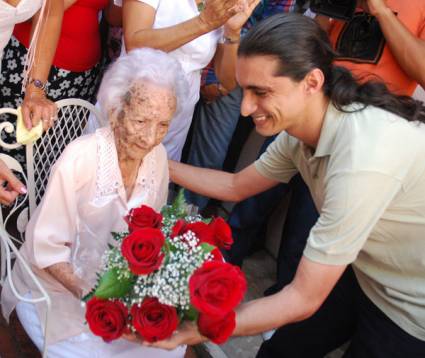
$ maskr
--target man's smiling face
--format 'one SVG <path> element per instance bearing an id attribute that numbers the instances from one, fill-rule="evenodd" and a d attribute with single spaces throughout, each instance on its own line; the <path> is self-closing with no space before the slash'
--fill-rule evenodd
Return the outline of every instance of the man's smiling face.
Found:
<path id="1" fill-rule="evenodd" d="M 277 58 L 270 56 L 256 55 L 247 57 L 239 57 L 237 62 L 236 73 L 237 80 L 243 91 L 243 98 L 241 106 L 241 113 L 245 116 L 252 116 L 256 127 L 257 132 L 264 136 L 269 136 L 293 129 L 299 124 L 299 120 L 304 112 L 306 100 L 302 82 L 296 82 L 288 77 L 276 75 L 279 63 Z"/>

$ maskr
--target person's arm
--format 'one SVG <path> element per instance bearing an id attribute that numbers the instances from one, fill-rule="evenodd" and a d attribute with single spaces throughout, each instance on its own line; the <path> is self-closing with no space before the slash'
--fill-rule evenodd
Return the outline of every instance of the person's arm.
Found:
<path id="1" fill-rule="evenodd" d="M 379 23 L 387 43 L 392 53 L 402 69 L 413 79 L 417 81 L 422 87 L 425 87 L 425 62 L 423 59 L 425 56 L 425 39 L 418 38 L 405 27 L 391 9 L 386 4 L 385 0 L 363 0 L 364 6 L 369 13 L 376 17 Z"/>
<path id="2" fill-rule="evenodd" d="M 314 19 L 318 24 L 325 32 L 329 33 L 331 25 L 331 19 L 327 16 L 319 14 L 317 14 L 314 18 Z"/>
<path id="3" fill-rule="evenodd" d="M 238 336 L 254 335 L 265 331 L 283 326 L 287 324 L 301 321 L 310 317 L 319 309 L 343 273 L 347 265 L 327 265 L 314 262 L 304 256 L 301 260 L 294 279 L 290 284 L 286 286 L 279 292 L 273 295 L 251 301 L 240 306 L 237 310 L 237 323 L 233 335 Z"/>
<path id="4" fill-rule="evenodd" d="M 278 184 L 278 181 L 266 178 L 257 171 L 254 164 L 252 164 L 238 173 L 229 173 L 212 169 L 200 168 L 169 160 L 170 180 L 181 186 L 199 194 L 220 200 L 227 201 L 233 201 L 237 202 L 256 194 L 264 191 Z"/>
<path id="5" fill-rule="evenodd" d="M 235 77 L 235 72 L 237 56 L 237 51 L 239 46 L 241 30 L 243 26 L 250 16 L 260 1 L 261 0 L 248 0 L 248 2 L 245 6 L 243 11 L 236 14 L 231 18 L 227 22 L 224 26 L 224 35 L 225 43 L 218 45 L 214 58 L 214 69 L 218 79 L 223 87 L 228 91 L 233 90 L 237 85 Z"/>
<path id="6" fill-rule="evenodd" d="M 29 77 L 30 80 L 26 87 L 24 100 L 22 104 L 22 110 L 25 126 L 30 129 L 37 124 L 40 120 L 44 120 L 43 125 L 45 129 L 51 126 L 56 115 L 56 105 L 51 101 L 46 98 L 45 91 L 35 86 L 33 80 L 39 80 L 46 84 L 60 34 L 64 9 L 64 0 L 46 0 L 46 7 L 43 19 L 41 19 L 40 32 L 36 45 L 34 63 L 30 70 Z M 36 15 L 33 20 L 33 29 L 39 17 Z"/>
<path id="7" fill-rule="evenodd" d="M 63 0 L 64 2 L 64 10 L 66 10 L 75 3 L 76 3 L 77 0 Z"/>
<path id="8" fill-rule="evenodd" d="M 253 335 L 291 323 L 301 321 L 311 316 L 319 309 L 346 268 L 346 265 L 336 265 L 338 266 L 320 264 L 303 257 L 300 263 L 293 281 L 276 294 L 251 301 L 240 305 L 236 310 L 236 325 L 233 335 L 238 336 Z M 144 342 L 144 345 L 167 349 L 173 349 L 182 344 L 194 345 L 208 340 L 198 332 L 196 324 L 186 323 L 179 327 L 178 333 L 173 334 L 169 339 L 150 344 Z"/>
<path id="9" fill-rule="evenodd" d="M 88 292 L 88 287 L 86 287 L 86 283 L 77 276 L 75 275 L 71 264 L 67 262 L 62 262 L 50 266 L 44 269 L 52 276 L 77 298 L 79 299 L 82 297 L 84 290 Z"/>
<path id="10" fill-rule="evenodd" d="M 19 4 L 20 0 L 4 0 L 6 3 L 14 7 L 15 7 Z"/>
<path id="11" fill-rule="evenodd" d="M 0 204 L 9 205 L 15 200 L 18 195 L 27 193 L 25 186 L 15 177 L 10 169 L 6 165 L 1 159 L 0 161 Z"/>
<path id="12" fill-rule="evenodd" d="M 78 233 L 78 178 L 78 174 L 81 170 L 79 157 L 77 144 L 71 143 L 55 164 L 51 173 L 46 191 L 37 211 L 29 222 L 26 232 L 26 242 L 29 246 L 30 255 L 29 260 L 32 265 L 48 273 L 76 297 L 80 298 L 83 292 L 90 290 L 84 280 L 75 275 L 71 262 L 72 252 Z"/>
<path id="13" fill-rule="evenodd" d="M 153 7 L 137 0 L 124 0 L 123 5 L 123 27 L 125 44 L 127 51 L 135 48 L 148 47 L 163 50 L 161 51 L 169 52 L 178 48 L 200 36 L 213 30 L 223 25 L 229 18 L 235 14 L 235 5 L 238 0 L 211 0 L 207 1 L 205 8 L 199 15 L 191 19 L 176 25 L 158 29 L 152 28 L 154 22 L 156 11 Z"/>

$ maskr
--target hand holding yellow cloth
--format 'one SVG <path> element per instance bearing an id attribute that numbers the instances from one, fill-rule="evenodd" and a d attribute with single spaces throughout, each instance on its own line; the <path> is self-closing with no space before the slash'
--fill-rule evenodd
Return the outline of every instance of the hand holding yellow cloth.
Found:
<path id="1" fill-rule="evenodd" d="M 16 134 L 17 142 L 23 145 L 25 145 L 35 141 L 39 138 L 40 138 L 43 132 L 43 130 L 42 121 L 38 121 L 40 122 L 30 130 L 26 128 L 24 123 L 22 114 L 21 107 L 17 107 L 17 123 L 16 130 L 17 130 Z"/>

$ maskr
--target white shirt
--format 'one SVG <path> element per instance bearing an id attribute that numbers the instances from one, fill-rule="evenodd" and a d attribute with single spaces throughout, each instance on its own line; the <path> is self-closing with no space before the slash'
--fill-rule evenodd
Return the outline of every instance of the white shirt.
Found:
<path id="1" fill-rule="evenodd" d="M 160 144 L 151 150 L 144 159 L 139 171 L 131 198 L 127 199 L 121 176 L 113 134 L 110 128 L 106 127 L 98 130 L 93 134 L 81 137 L 69 144 L 53 168 L 45 195 L 28 223 L 25 242 L 19 250 L 51 297 L 52 303 L 51 317 L 47 339 L 49 344 L 74 336 L 88 330 L 84 317 L 84 310 L 78 300 L 56 280 L 42 269 L 57 263 L 68 262 L 72 264 L 75 274 L 85 281 L 88 288 L 93 287 L 97 280 L 96 273 L 101 267 L 101 257 L 112 239 L 111 232 L 119 232 L 127 229 L 124 217 L 130 209 L 145 204 L 158 211 L 166 202 L 169 180 L 167 159 L 164 147 Z M 24 294 L 29 291 L 34 298 L 40 296 L 37 288 L 17 262 L 14 267 L 13 274 L 15 285 L 20 293 Z M 2 314 L 7 318 L 18 301 L 13 295 L 7 283 L 2 290 Z M 40 303 L 37 307 L 40 319 L 44 325 L 45 305 Z"/>
<path id="2" fill-rule="evenodd" d="M 33 16 L 42 6 L 43 0 L 21 0 L 15 8 L 2 0 L 0 0 L 0 72 L 1 70 L 1 60 L 3 56 L 3 51 L 9 40 L 12 34 L 15 24 L 23 22 L 27 20 Z"/>

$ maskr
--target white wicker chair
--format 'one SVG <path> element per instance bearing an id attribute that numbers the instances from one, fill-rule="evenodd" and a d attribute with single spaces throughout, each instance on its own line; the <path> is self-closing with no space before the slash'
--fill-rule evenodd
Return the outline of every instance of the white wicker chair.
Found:
<path id="1" fill-rule="evenodd" d="M 33 303 L 40 302 L 46 302 L 47 310 L 45 321 L 47 331 L 51 302 L 49 296 L 20 254 L 18 248 L 23 242 L 25 229 L 29 218 L 42 198 L 46 188 L 51 168 L 68 144 L 83 133 L 88 118 L 91 112 L 99 121 L 100 113 L 91 103 L 78 99 L 67 99 L 56 102 L 58 109 L 58 119 L 54 127 L 49 129 L 39 140 L 25 146 L 27 172 L 20 163 L 8 154 L 0 153 L 0 159 L 4 161 L 8 167 L 19 174 L 28 190 L 26 195 L 19 198 L 5 216 L 0 209 L 1 267 L 0 283 L 2 286 L 7 279 L 14 294 L 20 300 Z M 30 299 L 22 297 L 14 286 L 11 274 L 13 259 L 21 261 L 24 268 L 42 293 L 40 297 Z M 10 134 L 15 133 L 15 125 L 10 122 L 2 122 L 0 126 L 0 134 L 4 131 Z M 11 220 L 16 220 L 18 234 L 13 235 L 7 231 L 6 226 Z M 6 143 L 0 138 L 0 148 L 15 149 L 20 147 L 20 143 Z M 16 109 L 4 108 L 0 110 L 0 114 L 7 113 L 16 116 Z M 46 357 L 46 345 L 44 345 L 42 357 Z"/>

